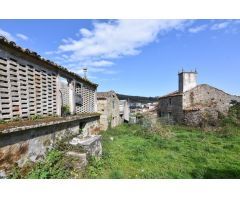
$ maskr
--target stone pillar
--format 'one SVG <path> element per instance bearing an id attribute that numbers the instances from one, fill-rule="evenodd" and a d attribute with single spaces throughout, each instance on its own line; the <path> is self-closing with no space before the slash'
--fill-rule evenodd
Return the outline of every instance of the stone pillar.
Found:
<path id="1" fill-rule="evenodd" d="M 71 80 L 70 82 L 69 80 L 69 104 L 70 112 L 71 114 L 75 114 L 76 107 L 75 104 L 75 80 Z"/>
<path id="2" fill-rule="evenodd" d="M 61 97 L 60 84 L 60 76 L 61 75 L 57 74 L 56 79 L 56 94 L 57 104 L 56 102 L 57 106 L 57 115 L 60 116 L 61 116 L 61 111 L 62 101 Z"/>
<path id="3" fill-rule="evenodd" d="M 98 112 L 97 101 L 97 90 L 95 90 L 94 93 L 94 112 Z"/>

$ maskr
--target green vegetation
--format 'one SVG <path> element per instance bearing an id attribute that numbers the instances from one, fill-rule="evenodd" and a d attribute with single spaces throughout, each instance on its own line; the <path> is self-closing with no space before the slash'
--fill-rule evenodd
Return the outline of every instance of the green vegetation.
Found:
<path id="1" fill-rule="evenodd" d="M 142 178 L 182 178 L 186 179 L 195 178 L 240 178 L 240 161 L 239 157 L 240 147 L 240 135 L 232 135 L 228 137 L 224 137 L 216 133 L 206 133 L 199 130 L 183 127 L 161 127 L 162 133 L 152 132 L 147 132 L 141 125 L 123 125 L 103 133 L 103 156 L 102 160 L 92 159 L 85 173 L 85 178 Z M 167 135 L 163 130 L 167 129 Z"/>
<path id="2" fill-rule="evenodd" d="M 232 101 L 231 103 L 232 105 L 229 110 L 228 115 L 229 116 L 223 117 L 222 116 L 221 123 L 221 127 L 219 133 L 226 136 L 231 135 L 233 135 L 240 134 L 240 102 Z"/>
<path id="3" fill-rule="evenodd" d="M 94 157 L 89 159 L 89 164 L 85 170 L 77 170 L 76 167 L 79 161 L 65 155 L 67 151 L 83 152 L 80 147 L 72 147 L 65 142 L 72 138 L 69 138 L 56 144 L 56 148 L 50 151 L 44 160 L 35 164 L 28 165 L 23 169 L 13 168 L 10 178 L 91 178 L 130 179 L 168 179 L 172 178 L 177 179 L 190 179 L 194 178 L 215 179 L 226 179 L 240 178 L 240 122 L 240 108 L 239 104 L 234 102 L 227 117 L 222 117 L 221 122 L 221 127 L 215 132 L 204 132 L 203 130 L 189 127 L 179 126 L 166 126 L 156 121 L 142 117 L 139 121 L 139 125 L 123 125 L 101 133 L 103 137 L 103 155 L 101 160 Z"/>
<path id="4" fill-rule="evenodd" d="M 70 173 L 72 169 L 72 166 L 69 166 L 67 160 L 64 159 L 64 154 L 61 152 L 57 150 L 53 150 L 49 152 L 44 160 L 35 164 L 28 163 L 25 167 L 21 169 L 17 167 L 15 167 L 12 171 L 10 175 L 10 178 L 20 178 L 41 179 L 48 179 L 50 178 L 55 179 L 59 179 L 69 178 L 71 174 Z"/>
<path id="5" fill-rule="evenodd" d="M 21 168 L 17 166 L 14 167 L 11 171 L 8 177 L 14 179 L 21 179 L 25 178 L 30 179 L 62 179 L 77 178 L 81 178 L 82 176 L 82 170 L 76 169 L 76 165 L 77 167 L 80 159 L 76 158 L 66 155 L 66 152 L 71 151 L 77 152 L 79 153 L 83 152 L 83 149 L 79 146 L 75 146 L 68 144 L 67 140 L 68 141 L 74 137 L 75 136 L 69 136 L 60 141 L 57 141 L 55 148 L 50 150 L 42 161 L 39 161 L 35 163 L 31 162 L 29 162 L 26 164 Z"/>
<path id="6" fill-rule="evenodd" d="M 62 106 L 61 110 L 63 111 L 61 111 L 63 116 L 67 116 L 71 114 L 70 111 L 70 107 L 68 105 Z"/>
<path id="7" fill-rule="evenodd" d="M 0 124 L 5 124 L 7 122 L 4 120 L 0 120 Z"/>
<path id="8" fill-rule="evenodd" d="M 33 115 L 29 117 L 29 119 L 35 121 L 36 120 L 43 119 L 45 117 L 41 115 Z"/>
<path id="9" fill-rule="evenodd" d="M 117 95 L 120 100 L 124 100 L 128 99 L 130 102 L 135 103 L 150 103 L 158 101 L 158 97 L 150 97 L 134 96 L 119 94 L 117 94 Z"/>

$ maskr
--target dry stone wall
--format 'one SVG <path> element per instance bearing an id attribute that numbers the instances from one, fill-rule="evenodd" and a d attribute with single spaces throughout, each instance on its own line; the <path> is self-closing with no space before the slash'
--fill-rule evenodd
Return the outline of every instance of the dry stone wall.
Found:
<path id="1" fill-rule="evenodd" d="M 216 126 L 218 122 L 220 115 L 226 115 L 229 109 L 231 101 L 235 100 L 240 102 L 240 97 L 232 95 L 230 95 L 220 90 L 215 88 L 208 85 L 199 85 L 193 89 L 188 91 L 184 93 L 183 98 L 184 119 L 184 123 L 190 125 L 198 125 L 203 126 L 207 125 Z"/>

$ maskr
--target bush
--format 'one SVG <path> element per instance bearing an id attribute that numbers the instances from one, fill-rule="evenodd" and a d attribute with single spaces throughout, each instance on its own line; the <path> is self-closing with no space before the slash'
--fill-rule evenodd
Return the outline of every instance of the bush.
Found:
<path id="1" fill-rule="evenodd" d="M 170 138 L 175 135 L 174 134 L 171 130 L 170 126 L 163 124 L 157 119 L 153 119 L 149 117 L 143 117 L 140 124 L 142 128 L 142 131 L 139 133 L 143 133 L 145 136 L 152 135 L 158 135 L 164 138 Z"/>
<path id="2" fill-rule="evenodd" d="M 61 110 L 62 116 L 67 116 L 71 114 L 70 111 L 70 107 L 67 105 L 63 106 L 62 106 Z"/>
<path id="3" fill-rule="evenodd" d="M 70 173 L 71 169 L 72 171 L 72 166 L 68 164 L 70 163 L 68 162 L 64 162 L 64 153 L 57 150 L 51 150 L 47 155 L 45 160 L 40 162 L 35 165 L 28 175 L 27 178 L 36 179 L 49 179 L 51 178 L 56 179 L 60 179 L 69 178 L 71 174 Z"/>
<path id="4" fill-rule="evenodd" d="M 223 136 L 228 136 L 236 134 L 240 134 L 240 102 L 234 101 L 232 101 L 231 104 L 231 106 L 226 117 L 222 117 L 221 122 L 221 127 L 218 132 Z"/>

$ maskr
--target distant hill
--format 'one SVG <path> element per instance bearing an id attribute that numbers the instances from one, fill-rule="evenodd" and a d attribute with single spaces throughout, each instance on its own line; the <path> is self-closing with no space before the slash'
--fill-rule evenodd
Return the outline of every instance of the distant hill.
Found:
<path id="1" fill-rule="evenodd" d="M 117 94 L 117 95 L 120 101 L 121 100 L 128 100 L 132 103 L 150 103 L 158 101 L 158 97 L 150 97 L 134 96 L 119 94 Z"/>

